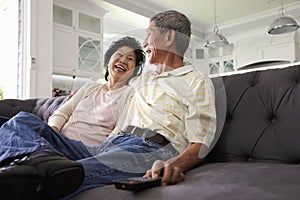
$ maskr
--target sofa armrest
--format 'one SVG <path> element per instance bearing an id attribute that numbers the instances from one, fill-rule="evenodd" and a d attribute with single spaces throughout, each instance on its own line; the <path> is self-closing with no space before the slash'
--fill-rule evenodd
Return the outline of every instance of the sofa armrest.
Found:
<path id="1" fill-rule="evenodd" d="M 32 109 L 35 107 L 37 99 L 28 99 L 24 100 L 16 99 L 2 99 L 4 100 L 0 100 L 0 116 L 3 116 L 11 118 L 19 112 L 21 111 L 32 112 Z"/>
<path id="2" fill-rule="evenodd" d="M 18 99 L 6 99 L 0 100 L 0 116 L 8 117 L 10 118 L 12 117 L 21 111 L 32 113 L 39 117 L 44 121 L 47 122 L 50 115 L 52 115 L 54 111 L 58 108 L 67 100 L 66 96 L 59 96 L 61 97 L 43 98 L 35 98 L 22 100 Z"/>

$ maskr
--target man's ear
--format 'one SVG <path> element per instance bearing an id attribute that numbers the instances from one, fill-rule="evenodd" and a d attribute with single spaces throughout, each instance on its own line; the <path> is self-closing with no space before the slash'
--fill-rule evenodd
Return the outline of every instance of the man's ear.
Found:
<path id="1" fill-rule="evenodd" d="M 174 43 L 176 34 L 175 30 L 168 30 L 165 35 L 166 46 L 170 46 Z"/>

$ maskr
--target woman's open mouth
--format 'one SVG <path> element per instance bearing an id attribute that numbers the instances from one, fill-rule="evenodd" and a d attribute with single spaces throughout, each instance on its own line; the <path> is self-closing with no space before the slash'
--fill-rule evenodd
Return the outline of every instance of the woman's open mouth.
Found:
<path id="1" fill-rule="evenodd" d="M 126 69 L 126 68 L 120 65 L 115 65 L 115 69 L 117 69 L 117 71 L 124 72 L 128 71 Z"/>

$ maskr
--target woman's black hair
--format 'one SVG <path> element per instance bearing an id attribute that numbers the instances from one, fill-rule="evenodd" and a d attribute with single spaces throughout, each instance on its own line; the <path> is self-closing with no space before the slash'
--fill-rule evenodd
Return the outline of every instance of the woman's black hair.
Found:
<path id="1" fill-rule="evenodd" d="M 141 74 L 144 66 L 145 60 L 145 53 L 142 49 L 140 42 L 138 42 L 135 38 L 126 36 L 116 41 L 112 42 L 112 43 L 106 52 L 104 56 L 104 68 L 105 72 L 104 77 L 107 82 L 108 80 L 109 72 L 108 67 L 109 61 L 112 55 L 121 47 L 126 46 L 131 48 L 135 50 L 134 51 L 136 58 L 136 65 L 133 74 L 129 80 L 128 81 L 133 77 L 137 76 Z"/>

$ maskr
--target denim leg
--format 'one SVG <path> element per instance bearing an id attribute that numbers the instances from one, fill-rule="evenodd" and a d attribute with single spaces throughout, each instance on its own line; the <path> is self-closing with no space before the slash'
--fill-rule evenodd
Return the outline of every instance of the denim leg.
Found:
<path id="1" fill-rule="evenodd" d="M 0 162 L 6 159 L 29 154 L 37 150 L 44 149 L 49 149 L 65 156 L 73 160 L 76 160 L 91 156 L 82 142 L 78 141 L 72 140 L 59 133 L 56 132 L 43 121 L 36 116 L 30 113 L 24 112 L 20 112 L 6 123 L 0 128 Z"/>
<path id="2" fill-rule="evenodd" d="M 116 179 L 140 176 L 144 175 L 147 170 L 151 168 L 154 161 L 159 160 L 166 160 L 175 156 L 179 153 L 170 145 L 163 147 L 159 144 L 140 137 L 130 136 L 126 134 L 121 134 L 117 136 L 110 137 L 95 150 L 95 156 L 79 160 L 79 162 L 83 165 L 85 172 L 85 179 L 83 183 L 77 191 L 71 194 L 68 198 L 91 188 L 112 184 L 112 181 Z"/>
<path id="3" fill-rule="evenodd" d="M 46 124 L 46 125 L 40 135 L 45 139 L 58 151 L 66 157 L 72 160 L 77 160 L 92 156 L 91 155 L 86 146 L 81 141 L 73 140 L 67 137 L 61 133 L 54 131 L 51 127 Z"/>
<path id="4" fill-rule="evenodd" d="M 22 126 L 20 125 L 27 126 L 35 131 L 34 132 L 39 134 L 43 139 L 42 140 L 43 144 L 43 148 L 47 148 L 60 154 L 72 160 L 78 160 L 83 158 L 90 157 L 91 155 L 87 150 L 84 144 L 80 141 L 73 140 L 68 138 L 64 135 L 60 133 L 55 131 L 46 123 L 42 120 L 36 116 L 30 113 L 25 112 L 21 112 L 21 113 L 17 115 L 15 120 L 16 122 L 16 126 Z"/>
<path id="5" fill-rule="evenodd" d="M 43 145 L 42 140 L 38 133 L 41 127 L 39 123 L 35 123 L 34 116 L 24 112 L 21 112 L 15 116 L 1 126 L 0 131 L 0 162 L 7 158 L 11 158 L 20 156 L 25 155 L 31 153 Z"/>

